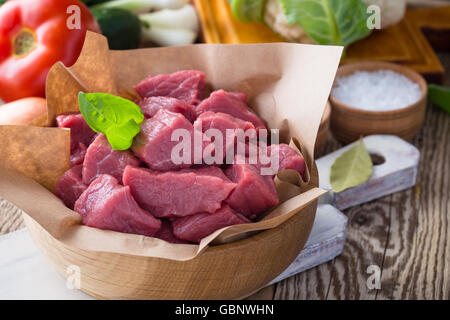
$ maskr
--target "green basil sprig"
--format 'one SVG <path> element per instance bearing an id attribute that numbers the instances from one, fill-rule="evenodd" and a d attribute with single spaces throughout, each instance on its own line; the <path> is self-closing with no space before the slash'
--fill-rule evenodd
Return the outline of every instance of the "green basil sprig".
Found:
<path id="1" fill-rule="evenodd" d="M 105 134 L 111 146 L 115 150 L 125 150 L 130 148 L 134 138 L 140 131 L 140 124 L 144 121 L 144 116 L 139 106 L 131 101 L 114 95 L 103 93 L 87 93 L 79 92 L 79 108 L 87 124 L 96 132 Z"/>

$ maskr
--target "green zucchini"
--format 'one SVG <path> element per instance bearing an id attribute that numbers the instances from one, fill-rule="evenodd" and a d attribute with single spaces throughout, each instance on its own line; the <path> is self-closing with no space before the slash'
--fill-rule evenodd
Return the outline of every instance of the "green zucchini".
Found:
<path id="1" fill-rule="evenodd" d="M 92 9 L 91 11 L 99 24 L 103 34 L 107 37 L 110 49 L 117 50 L 121 50 L 134 49 L 139 47 L 141 40 L 142 31 L 141 28 L 141 23 L 138 16 L 126 10 L 115 8 L 106 8 L 102 9 Z"/>
<path id="2" fill-rule="evenodd" d="M 112 0 L 82 0 L 83 4 L 84 3 L 88 6 L 95 5 L 97 4 L 107 2 Z"/>

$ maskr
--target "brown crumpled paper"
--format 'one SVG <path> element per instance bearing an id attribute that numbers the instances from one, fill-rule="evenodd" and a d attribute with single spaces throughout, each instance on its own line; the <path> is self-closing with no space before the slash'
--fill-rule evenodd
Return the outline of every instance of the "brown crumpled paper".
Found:
<path id="1" fill-rule="evenodd" d="M 326 191 L 317 188 L 317 179 L 310 179 L 309 173 L 314 164 L 313 157 L 314 145 L 320 122 L 339 62 L 342 51 L 342 47 L 289 44 L 209 45 L 143 49 L 128 51 L 109 51 L 106 39 L 100 35 L 88 32 L 83 50 L 76 64 L 69 69 L 58 63 L 52 68 L 47 79 L 48 116 L 47 125 L 54 126 L 56 114 L 78 111 L 77 98 L 79 91 L 94 92 L 109 92 L 131 98 L 137 96 L 132 87 L 150 74 L 169 73 L 185 69 L 194 69 L 204 71 L 211 88 L 245 92 L 249 97 L 249 105 L 267 121 L 269 128 L 280 128 L 280 142 L 288 143 L 302 152 L 308 167 L 307 181 L 303 181 L 297 173 L 287 169 L 275 178 L 281 204 L 256 223 L 228 227 L 217 231 L 202 240 L 199 245 L 187 245 L 173 244 L 154 238 L 97 229 L 81 225 L 79 215 L 64 206 L 60 200 L 44 187 L 51 190 L 64 171 L 69 168 L 70 136 L 67 130 L 55 128 L 35 127 L 0 126 L 0 164 L 0 196 L 10 201 L 23 210 L 53 236 L 66 245 L 82 249 L 163 258 L 183 261 L 192 259 L 209 245 L 234 241 L 250 235 L 255 232 L 277 227 L 295 214 L 301 214 L 303 208 L 315 200 Z M 26 174 L 28 178 L 15 171 Z"/>

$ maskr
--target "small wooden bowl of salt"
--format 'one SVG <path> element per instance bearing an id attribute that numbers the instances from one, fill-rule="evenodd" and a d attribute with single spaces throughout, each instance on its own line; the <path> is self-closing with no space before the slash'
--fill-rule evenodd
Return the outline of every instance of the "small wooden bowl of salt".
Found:
<path id="1" fill-rule="evenodd" d="M 413 70 L 396 64 L 381 62 L 361 62 L 343 65 L 338 70 L 333 88 L 330 97 L 330 101 L 332 105 L 331 129 L 335 138 L 344 143 L 349 143 L 356 140 L 361 136 L 376 134 L 391 134 L 396 135 L 406 140 L 411 140 L 420 130 L 425 119 L 427 88 L 427 84 L 423 77 Z"/>

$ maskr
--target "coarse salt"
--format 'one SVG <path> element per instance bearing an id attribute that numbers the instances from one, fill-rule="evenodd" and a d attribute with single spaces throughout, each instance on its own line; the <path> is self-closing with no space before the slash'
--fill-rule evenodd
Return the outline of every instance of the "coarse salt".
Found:
<path id="1" fill-rule="evenodd" d="M 422 92 L 420 86 L 402 74 L 389 70 L 380 70 L 376 71 L 357 71 L 351 75 L 343 77 L 337 78 L 337 86 L 333 89 L 332 94 L 335 98 L 343 103 L 355 108 L 372 111 L 386 111 L 404 108 L 415 103 L 421 98 Z"/>

